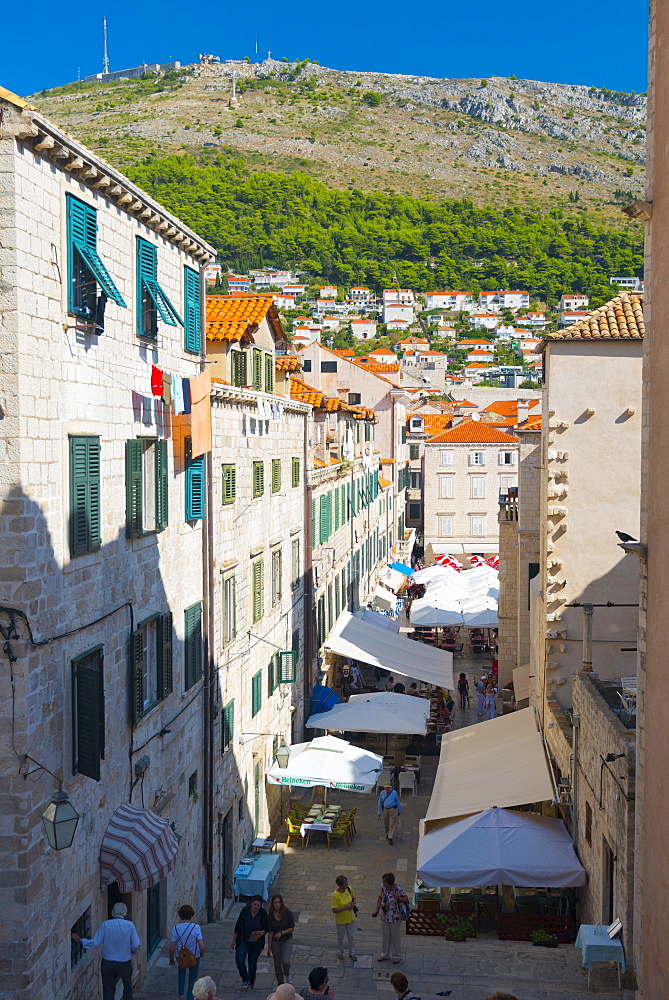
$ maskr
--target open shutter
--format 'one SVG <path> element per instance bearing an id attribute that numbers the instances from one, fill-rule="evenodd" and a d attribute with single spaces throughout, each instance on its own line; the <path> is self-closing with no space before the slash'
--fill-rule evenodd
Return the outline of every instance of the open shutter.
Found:
<path id="1" fill-rule="evenodd" d="M 143 531 L 142 491 L 142 442 L 138 439 L 126 440 L 126 535 L 131 538 L 141 535 Z"/>
<path id="2" fill-rule="evenodd" d="M 273 655 L 268 664 L 268 697 L 272 696 L 278 683 L 277 674 L 277 662 L 276 655 Z"/>
<path id="3" fill-rule="evenodd" d="M 232 352 L 232 381 L 235 386 L 242 387 L 247 386 L 247 352 L 242 350 L 236 350 Z"/>
<path id="4" fill-rule="evenodd" d="M 236 498 L 236 466 L 232 464 L 226 464 L 222 466 L 222 503 L 225 505 L 235 502 Z"/>
<path id="5" fill-rule="evenodd" d="M 202 604 L 199 602 L 184 611 L 185 624 L 185 686 L 187 690 L 202 677 L 202 628 L 201 624 L 202 614 Z"/>
<path id="6" fill-rule="evenodd" d="M 74 556 L 95 550 L 99 547 L 101 538 L 100 511 L 100 442 L 98 437 L 71 437 L 69 441 L 70 451 L 70 555 Z"/>
<path id="7" fill-rule="evenodd" d="M 255 623 L 261 619 L 263 615 L 263 560 L 261 559 L 253 563 L 252 596 L 252 604 L 253 622 Z"/>
<path id="8" fill-rule="evenodd" d="M 185 520 L 191 521 L 203 519 L 205 511 L 205 468 L 204 455 L 194 459 L 188 458 L 186 473 L 186 509 Z"/>
<path id="9" fill-rule="evenodd" d="M 171 612 L 161 616 L 159 623 L 159 698 L 164 698 L 173 691 L 173 620 Z"/>
<path id="10" fill-rule="evenodd" d="M 312 550 L 316 548 L 317 541 L 316 508 L 316 501 L 312 497 L 311 512 L 311 542 Z"/>
<path id="11" fill-rule="evenodd" d="M 71 261 L 75 248 L 92 274 L 93 277 L 106 296 L 124 308 L 126 304 L 97 251 L 97 211 L 92 207 L 68 194 L 67 199 L 67 205 L 69 240 L 73 245 L 69 249 L 68 261 Z"/>
<path id="12" fill-rule="evenodd" d="M 223 708 L 222 715 L 222 751 L 224 751 L 232 744 L 234 737 L 234 699 Z"/>
<path id="13" fill-rule="evenodd" d="M 201 346 L 200 276 L 194 269 L 184 266 L 184 347 L 186 351 L 199 354 Z"/>
<path id="14" fill-rule="evenodd" d="M 252 717 L 256 716 L 260 710 L 262 703 L 262 672 L 260 671 L 252 677 Z"/>
<path id="15" fill-rule="evenodd" d="M 271 469 L 271 491 L 275 493 L 279 492 L 281 488 L 281 459 L 273 459 Z"/>
<path id="16" fill-rule="evenodd" d="M 167 442 L 159 439 L 156 443 L 156 528 L 160 531 L 168 526 L 168 497 L 169 491 Z"/>
<path id="17" fill-rule="evenodd" d="M 297 652 L 296 649 L 291 651 L 282 651 L 278 653 L 278 683 L 282 684 L 295 682 L 296 678 Z"/>
<path id="18" fill-rule="evenodd" d="M 104 703 L 103 680 L 103 653 L 99 651 L 73 663 L 73 681 L 75 686 L 76 740 L 74 759 L 74 771 L 100 781 L 100 761 L 104 754 Z"/>
<path id="19" fill-rule="evenodd" d="M 136 725 L 143 715 L 144 709 L 144 632 L 140 628 L 131 633 L 130 642 L 131 676 L 130 695 L 131 699 L 130 712 L 132 726 Z"/>
<path id="20" fill-rule="evenodd" d="M 256 348 L 252 348 L 252 384 L 254 389 L 258 391 L 262 391 L 262 352 Z"/>
<path id="21" fill-rule="evenodd" d="M 299 487 L 300 483 L 300 458 L 292 458 L 292 487 Z"/>
<path id="22" fill-rule="evenodd" d="M 269 393 L 274 393 L 274 365 L 275 363 L 273 354 L 265 354 L 265 391 Z"/>

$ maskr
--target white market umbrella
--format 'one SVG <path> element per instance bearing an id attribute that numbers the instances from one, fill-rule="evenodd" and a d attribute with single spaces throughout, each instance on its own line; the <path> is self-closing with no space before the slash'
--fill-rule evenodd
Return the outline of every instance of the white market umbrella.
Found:
<path id="1" fill-rule="evenodd" d="M 290 753 L 287 768 L 280 768 L 276 760 L 266 774 L 268 784 L 308 787 L 320 786 L 358 792 L 367 792 L 373 789 L 382 766 L 381 757 L 341 739 L 328 735 L 313 740 L 308 743 L 297 744 L 290 747 Z"/>
<path id="2" fill-rule="evenodd" d="M 428 699 L 391 692 L 378 692 L 368 694 L 352 695 L 347 703 L 338 704 L 328 711 L 310 717 L 305 724 L 307 728 L 313 728 L 354 732 L 366 732 L 396 734 L 425 734 L 427 730 L 427 720 L 430 710 L 430 703 Z"/>
<path id="3" fill-rule="evenodd" d="M 417 874 L 428 887 L 465 887 L 503 884 L 524 887 L 553 887 L 560 888 L 585 884 L 586 874 L 578 859 L 563 821 L 535 814 L 492 807 L 481 812 L 434 827 L 418 841 Z"/>

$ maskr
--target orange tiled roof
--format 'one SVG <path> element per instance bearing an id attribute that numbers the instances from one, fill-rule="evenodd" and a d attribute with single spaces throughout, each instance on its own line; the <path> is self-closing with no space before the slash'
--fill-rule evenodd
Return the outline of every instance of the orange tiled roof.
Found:
<path id="1" fill-rule="evenodd" d="M 532 417 L 519 426 L 518 430 L 541 430 L 542 426 L 542 416 L 535 416 L 537 417 Z"/>
<path id="2" fill-rule="evenodd" d="M 418 415 L 423 416 L 423 424 L 425 432 L 431 435 L 436 434 L 446 429 L 449 425 L 453 415 L 449 413 L 440 413 L 438 414 L 410 414 L 407 418 L 408 421 Z"/>
<path id="3" fill-rule="evenodd" d="M 207 339 L 214 340 L 239 342 L 247 335 L 252 335 L 266 315 L 276 335 L 282 335 L 281 323 L 271 295 L 262 295 L 236 294 L 227 296 L 221 295 L 206 296 L 206 319 Z"/>
<path id="4" fill-rule="evenodd" d="M 645 327 L 643 313 L 644 295 L 635 293 L 620 293 L 604 305 L 590 313 L 567 328 L 543 335 L 543 342 L 562 340 L 599 340 L 606 339 L 643 340 L 645 332 Z"/>
<path id="5" fill-rule="evenodd" d="M 318 390 L 310 386 L 293 376 L 290 380 L 290 395 L 292 399 L 317 407 L 323 406 L 324 394 Z"/>
<path id="6" fill-rule="evenodd" d="M 360 362 L 356 362 L 357 366 L 371 372 L 387 372 L 385 373 L 397 372 L 401 369 L 399 364 L 387 364 L 380 362 Z"/>
<path id="7" fill-rule="evenodd" d="M 481 411 L 484 412 L 493 412 L 501 415 L 505 417 L 517 416 L 518 400 L 500 400 L 490 404 Z M 527 399 L 529 409 L 539 405 L 539 399 Z"/>
<path id="8" fill-rule="evenodd" d="M 467 420 L 453 428 L 435 436 L 429 439 L 427 443 L 465 443 L 469 442 L 476 443 L 498 443 L 503 444 L 516 443 L 519 439 L 514 435 L 505 433 L 492 426 L 489 422 Z"/>
<path id="9" fill-rule="evenodd" d="M 392 481 L 389 481 L 379 476 L 378 480 L 378 484 L 380 488 L 384 489 L 392 486 Z"/>
<path id="10" fill-rule="evenodd" d="M 277 356 L 275 359 L 275 366 L 278 371 L 296 371 L 300 369 L 301 365 L 300 360 L 294 356 Z"/>

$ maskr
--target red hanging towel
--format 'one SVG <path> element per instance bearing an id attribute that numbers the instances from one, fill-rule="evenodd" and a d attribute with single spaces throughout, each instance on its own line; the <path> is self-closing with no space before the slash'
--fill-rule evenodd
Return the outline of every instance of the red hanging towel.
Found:
<path id="1" fill-rule="evenodd" d="M 151 387 L 153 396 L 161 398 L 163 394 L 163 372 L 155 366 L 152 366 L 151 379 Z"/>

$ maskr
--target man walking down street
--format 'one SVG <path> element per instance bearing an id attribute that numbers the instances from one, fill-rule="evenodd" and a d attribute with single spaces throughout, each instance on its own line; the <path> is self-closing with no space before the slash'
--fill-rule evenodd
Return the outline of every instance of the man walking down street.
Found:
<path id="1" fill-rule="evenodd" d="M 119 977 L 123 983 L 123 1000 L 133 1000 L 132 975 L 132 956 L 139 948 L 141 943 L 136 929 L 132 921 L 126 920 L 127 906 L 120 901 L 113 906 L 111 919 L 104 921 L 92 939 L 82 938 L 76 933 L 71 934 L 72 939 L 83 946 L 86 950 L 102 947 L 101 974 L 103 993 L 103 1000 L 114 1000 L 116 981 Z"/>
<path id="2" fill-rule="evenodd" d="M 397 793 L 393 788 L 391 784 L 386 784 L 379 796 L 378 802 L 377 813 L 379 818 L 383 817 L 386 838 L 392 846 L 395 833 L 397 818 L 401 813 L 401 804 L 400 799 Z"/>

